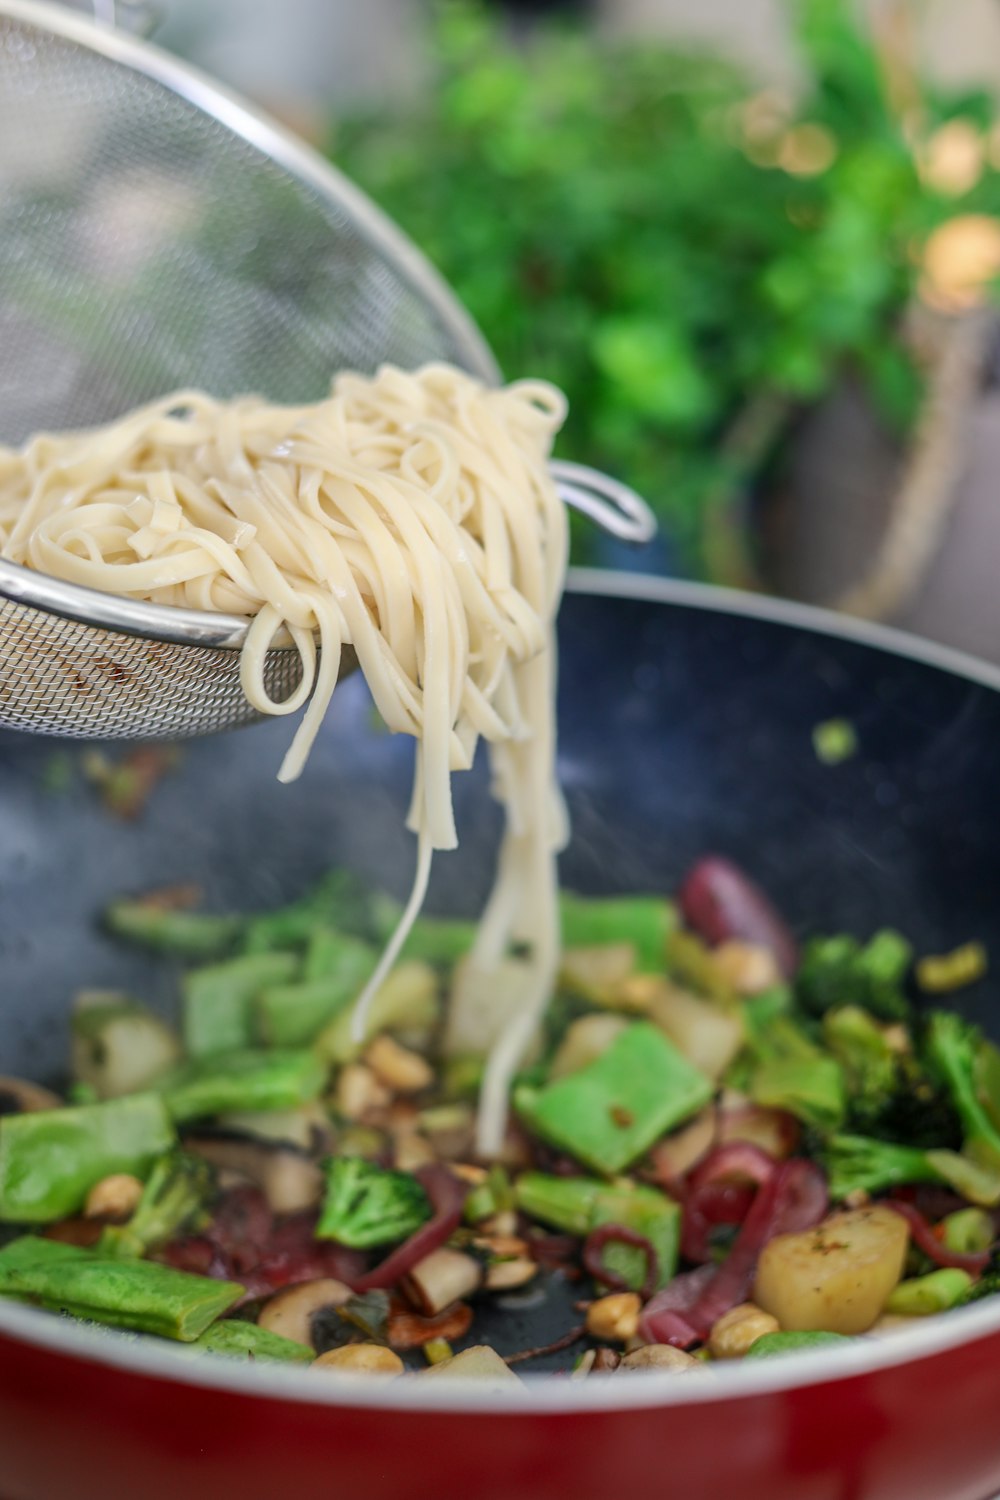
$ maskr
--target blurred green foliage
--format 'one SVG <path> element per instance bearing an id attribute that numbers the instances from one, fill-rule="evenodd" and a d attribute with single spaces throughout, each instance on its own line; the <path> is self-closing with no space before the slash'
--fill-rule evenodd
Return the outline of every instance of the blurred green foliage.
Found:
<path id="1" fill-rule="evenodd" d="M 519 41 L 494 17 L 468 0 L 444 0 L 435 10 L 432 86 L 394 111 L 337 122 L 330 153 L 411 235 L 443 272 L 486 333 L 506 374 L 546 376 L 567 391 L 572 408 L 560 451 L 625 478 L 646 494 L 681 546 L 690 571 L 734 577 L 742 498 L 758 479 L 797 408 L 823 398 L 849 366 L 859 374 L 887 425 L 904 434 L 919 409 L 922 383 L 899 330 L 919 272 L 915 250 L 934 226 L 959 211 L 956 198 L 929 190 L 916 169 L 914 144 L 956 114 L 988 127 L 992 108 L 981 94 L 943 96 L 900 65 L 893 99 L 892 68 L 842 0 L 788 0 L 803 67 L 804 83 L 795 100 L 764 94 L 731 64 L 652 43 L 614 44 L 581 31 L 542 29 Z M 579 558 L 594 541 L 582 527 L 575 539 Z M 997 192 L 980 180 L 969 201 Z"/>

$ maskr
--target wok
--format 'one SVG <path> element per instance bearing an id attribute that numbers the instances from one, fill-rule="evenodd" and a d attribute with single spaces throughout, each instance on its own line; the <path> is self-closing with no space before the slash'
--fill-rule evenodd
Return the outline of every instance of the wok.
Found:
<path id="1" fill-rule="evenodd" d="M 0 1306 L 0 1494 L 7 1500 L 104 1500 L 111 1494 L 155 1500 L 274 1500 L 275 1495 L 334 1494 L 374 1500 L 435 1493 L 499 1500 L 601 1500 L 620 1495 L 712 1500 L 735 1493 L 765 1500 L 984 1500 L 1000 1488 L 1000 1300 L 931 1321 L 916 1334 L 683 1379 L 667 1375 L 528 1385 L 510 1398 L 405 1385 L 347 1390 L 313 1373 L 184 1359 L 171 1349 L 114 1339 L 14 1305 Z M 584 891 L 671 889 L 695 856 L 710 849 L 732 855 L 767 888 L 796 930 L 900 926 L 925 951 L 943 951 L 974 936 L 1000 952 L 1000 884 L 996 806 L 1000 671 L 911 640 L 802 609 L 659 581 L 581 574 L 561 614 L 561 769 L 575 824 L 563 880 Z M 361 681 L 343 684 L 304 779 L 288 789 L 273 780 L 289 728 L 281 721 L 190 745 L 138 824 L 112 822 L 80 787 L 54 792 L 47 768 L 58 743 L 10 736 L 0 740 L 0 960 L 0 1070 L 44 1078 L 65 1067 L 67 998 L 78 984 L 125 986 L 167 1007 L 172 976 L 104 942 L 93 919 L 112 894 L 194 879 L 218 907 L 264 906 L 293 897 L 331 863 L 344 863 L 402 893 L 414 855 L 402 822 L 413 747 L 377 731 Z M 497 823 L 480 769 L 457 786 L 462 849 L 437 861 L 431 907 L 470 912 L 486 893 Z M 815 723 L 845 715 L 857 728 L 861 753 L 838 767 L 822 766 L 811 747 Z M 961 997 L 968 1014 L 995 1025 L 987 984 Z"/>

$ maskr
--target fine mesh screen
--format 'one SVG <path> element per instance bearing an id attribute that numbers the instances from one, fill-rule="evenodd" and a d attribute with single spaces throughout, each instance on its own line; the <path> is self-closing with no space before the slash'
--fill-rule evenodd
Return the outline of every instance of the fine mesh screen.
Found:
<path id="1" fill-rule="evenodd" d="M 288 403 L 320 398 L 339 367 L 370 372 L 386 360 L 406 367 L 441 358 L 491 378 L 493 364 L 473 327 L 424 266 L 353 190 L 183 69 L 151 51 L 60 19 L 58 11 L 0 2 L 0 441 L 19 442 L 33 432 L 102 422 L 173 388 L 197 386 L 221 397 L 249 391 Z M 0 724 L 62 734 L 142 735 L 199 733 L 252 717 L 239 689 L 236 653 L 190 645 L 155 645 L 6 601 L 0 608 Z M 290 691 L 298 668 L 288 652 L 272 652 L 272 682 Z"/>

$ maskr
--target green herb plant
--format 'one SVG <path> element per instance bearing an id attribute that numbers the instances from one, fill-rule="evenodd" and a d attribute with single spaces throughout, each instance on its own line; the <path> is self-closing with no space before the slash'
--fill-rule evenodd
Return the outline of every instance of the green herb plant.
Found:
<path id="1" fill-rule="evenodd" d="M 434 10 L 428 88 L 373 115 L 340 117 L 331 133 L 330 154 L 429 254 L 482 327 L 507 376 L 546 376 L 567 391 L 571 409 L 560 450 L 627 479 L 649 498 L 690 570 L 740 582 L 750 570 L 743 525 L 747 496 L 761 481 L 798 412 L 828 394 L 848 371 L 859 380 L 890 434 L 904 440 L 920 408 L 923 380 L 900 329 L 919 282 L 921 245 L 937 225 L 963 211 L 989 212 L 998 202 L 997 174 L 987 167 L 958 194 L 932 187 L 917 166 L 928 143 L 945 122 L 962 119 L 984 140 L 994 111 L 984 94 L 936 90 L 919 77 L 905 48 L 888 51 L 841 0 L 786 0 L 804 77 L 796 97 L 769 92 L 717 57 L 689 55 L 671 44 L 616 42 L 572 28 L 539 27 L 528 39 L 470 0 L 444 0 Z M 581 525 L 575 539 L 578 558 L 593 560 L 594 534 Z"/>

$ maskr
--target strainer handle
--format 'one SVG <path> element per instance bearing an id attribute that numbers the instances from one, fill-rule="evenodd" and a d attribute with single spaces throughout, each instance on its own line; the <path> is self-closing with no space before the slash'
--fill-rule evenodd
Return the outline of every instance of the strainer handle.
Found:
<path id="1" fill-rule="evenodd" d="M 638 545 L 650 542 L 658 531 L 658 523 L 648 504 L 630 487 L 591 467 L 558 459 L 551 464 L 551 470 L 563 502 L 594 522 L 605 532 L 618 539 Z"/>

